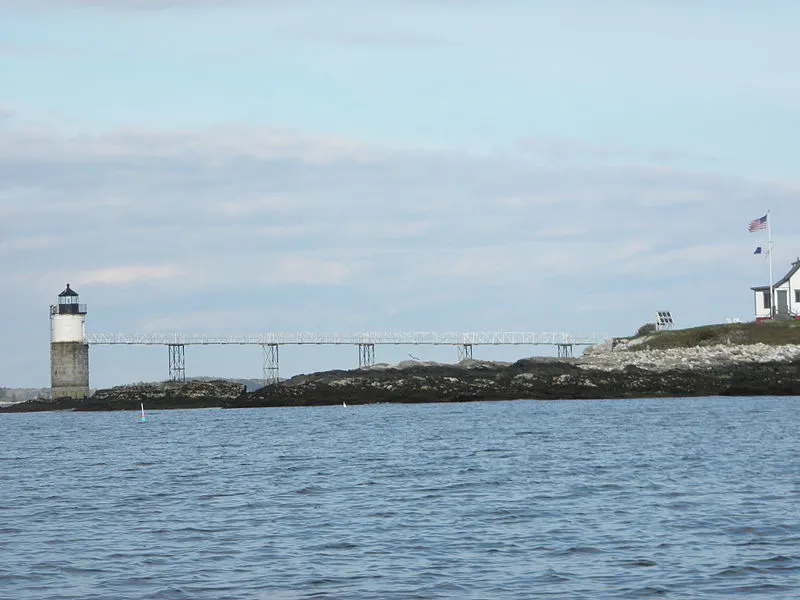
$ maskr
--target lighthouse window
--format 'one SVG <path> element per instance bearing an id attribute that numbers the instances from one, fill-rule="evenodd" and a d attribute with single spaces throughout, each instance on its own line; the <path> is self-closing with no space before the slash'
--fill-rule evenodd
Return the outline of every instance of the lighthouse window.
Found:
<path id="1" fill-rule="evenodd" d="M 770 296 L 769 291 L 764 291 L 763 294 L 763 300 L 764 308 L 766 309 L 770 309 L 771 307 Z"/>

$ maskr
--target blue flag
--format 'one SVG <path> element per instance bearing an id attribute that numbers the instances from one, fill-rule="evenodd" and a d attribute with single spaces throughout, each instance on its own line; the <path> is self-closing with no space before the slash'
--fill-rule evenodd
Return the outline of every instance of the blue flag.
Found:
<path id="1" fill-rule="evenodd" d="M 754 254 L 761 254 L 762 252 L 762 248 L 763 247 L 759 246 L 755 248 Z"/>

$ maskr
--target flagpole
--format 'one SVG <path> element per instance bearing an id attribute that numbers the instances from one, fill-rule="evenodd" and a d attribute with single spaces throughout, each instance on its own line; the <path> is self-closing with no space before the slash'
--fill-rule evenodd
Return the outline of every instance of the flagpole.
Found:
<path id="1" fill-rule="evenodd" d="M 767 210 L 767 217 L 768 243 L 769 273 L 770 304 L 770 318 L 774 320 L 776 312 L 775 313 L 775 308 L 773 284 L 772 255 L 771 221 L 770 210 Z"/>

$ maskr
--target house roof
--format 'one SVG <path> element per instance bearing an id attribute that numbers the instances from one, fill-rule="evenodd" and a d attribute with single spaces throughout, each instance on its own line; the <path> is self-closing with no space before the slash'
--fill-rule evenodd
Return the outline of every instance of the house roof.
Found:
<path id="1" fill-rule="evenodd" d="M 60 296 L 58 297 L 76 297 L 79 295 L 75 291 L 70 288 L 70 284 L 68 282 L 66 285 L 66 289 L 58 295 Z"/>
<path id="2" fill-rule="evenodd" d="M 792 262 L 792 267 L 788 273 L 780 280 L 773 284 L 773 288 L 779 287 L 788 281 L 800 268 L 800 256 L 796 261 Z M 756 291 L 765 291 L 770 289 L 770 285 L 764 286 L 751 287 L 751 290 Z"/>

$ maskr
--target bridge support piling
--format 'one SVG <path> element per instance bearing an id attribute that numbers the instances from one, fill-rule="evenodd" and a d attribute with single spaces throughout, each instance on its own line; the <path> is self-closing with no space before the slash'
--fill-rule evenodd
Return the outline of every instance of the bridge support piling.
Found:
<path id="1" fill-rule="evenodd" d="M 274 385 L 278 384 L 280 380 L 279 373 L 279 359 L 278 344 L 262 344 L 263 356 L 263 367 L 264 385 Z"/>
<path id="2" fill-rule="evenodd" d="M 569 343 L 557 343 L 558 358 L 569 358 L 573 357 L 573 344 Z"/>
<path id="3" fill-rule="evenodd" d="M 466 359 L 473 359 L 473 344 L 463 344 L 458 346 L 458 360 L 459 362 Z"/>
<path id="4" fill-rule="evenodd" d="M 182 382 L 185 381 L 185 344 L 168 344 L 169 364 L 169 380 Z"/>
<path id="5" fill-rule="evenodd" d="M 366 343 L 358 343 L 359 355 L 359 368 L 369 367 L 374 365 L 375 361 L 374 356 L 374 344 Z"/>

